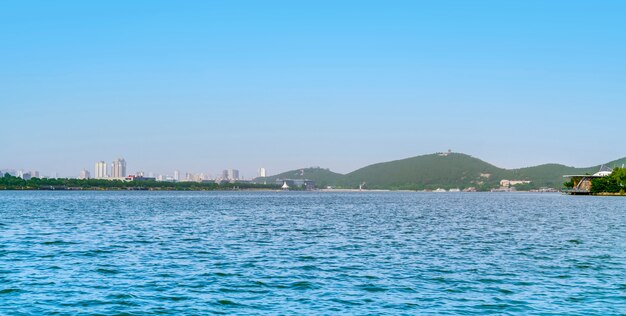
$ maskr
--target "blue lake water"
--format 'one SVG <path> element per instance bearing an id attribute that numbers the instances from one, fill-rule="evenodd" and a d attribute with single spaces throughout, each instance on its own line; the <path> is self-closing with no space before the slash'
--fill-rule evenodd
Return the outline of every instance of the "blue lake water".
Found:
<path id="1" fill-rule="evenodd" d="M 460 193 L 159 192 L 0 192 L 0 315 L 57 315 L 236 314 L 462 314 L 566 314 L 597 315 L 626 314 L 626 199 L 618 197 L 579 197 L 554 194 Z"/>

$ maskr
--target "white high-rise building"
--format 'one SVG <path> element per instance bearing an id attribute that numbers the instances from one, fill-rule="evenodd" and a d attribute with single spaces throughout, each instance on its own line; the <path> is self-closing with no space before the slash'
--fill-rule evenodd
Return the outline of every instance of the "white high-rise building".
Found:
<path id="1" fill-rule="evenodd" d="M 235 169 L 228 169 L 223 171 L 222 176 L 223 179 L 231 181 L 238 180 L 239 178 L 239 170 Z"/>
<path id="2" fill-rule="evenodd" d="M 258 174 L 259 177 L 266 177 L 266 169 L 262 167 L 262 168 L 259 169 Z"/>
<path id="3" fill-rule="evenodd" d="M 95 170 L 94 174 L 96 179 L 102 179 L 107 178 L 107 165 L 104 161 L 100 161 L 95 164 Z"/>
<path id="4" fill-rule="evenodd" d="M 111 177 L 114 178 L 122 178 L 126 177 L 126 161 L 122 158 L 118 158 L 118 159 L 112 162 L 111 169 Z"/>
<path id="5" fill-rule="evenodd" d="M 174 181 L 180 181 L 180 172 L 179 170 L 175 170 L 174 173 Z"/>
<path id="6" fill-rule="evenodd" d="M 88 170 L 84 169 L 80 172 L 79 180 L 80 179 L 89 179 L 90 177 L 90 172 Z"/>
<path id="7" fill-rule="evenodd" d="M 228 172 L 228 179 L 231 180 L 238 180 L 239 178 L 239 170 L 235 169 L 229 169 Z"/>

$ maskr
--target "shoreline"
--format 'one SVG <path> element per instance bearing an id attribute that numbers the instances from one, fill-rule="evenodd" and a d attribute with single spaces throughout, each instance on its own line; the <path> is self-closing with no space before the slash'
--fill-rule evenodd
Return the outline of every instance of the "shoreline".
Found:
<path id="1" fill-rule="evenodd" d="M 496 194 L 509 193 L 543 193 L 562 194 L 562 192 L 545 192 L 523 191 L 497 192 L 488 191 L 456 192 L 437 192 L 433 190 L 429 191 L 421 190 L 403 190 L 381 189 L 327 189 L 305 190 L 286 190 L 278 189 L 256 188 L 238 188 L 234 189 L 230 188 L 218 189 L 176 189 L 166 188 L 164 189 L 152 188 L 78 188 L 73 187 L 63 188 L 55 187 L 53 188 L 1 188 L 0 192 L 5 191 L 70 191 L 74 192 L 79 191 L 87 191 L 91 192 L 102 191 L 112 191 L 116 192 L 127 191 L 154 192 L 209 192 L 213 191 L 218 192 L 235 192 L 239 191 L 248 192 L 291 192 L 346 193 L 379 193 L 386 192 L 395 193 L 399 192 L 404 193 L 435 193 L 439 194 L 474 193 L 492 193 Z M 606 194 L 597 194 L 599 195 L 614 196 L 612 195 L 622 196 L 626 196 L 626 194 L 616 194 L 608 193 Z"/>
<path id="2" fill-rule="evenodd" d="M 604 193 L 590 194 L 593 196 L 626 196 L 626 192 L 622 192 L 624 193 Z"/>

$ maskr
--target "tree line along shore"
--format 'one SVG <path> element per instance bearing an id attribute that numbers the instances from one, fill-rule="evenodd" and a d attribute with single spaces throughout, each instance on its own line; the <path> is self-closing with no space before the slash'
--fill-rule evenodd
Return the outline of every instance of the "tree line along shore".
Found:
<path id="1" fill-rule="evenodd" d="M 207 191 L 230 190 L 276 190 L 280 189 L 280 185 L 270 184 L 260 184 L 244 182 L 237 182 L 233 183 L 227 182 L 218 183 L 214 182 L 172 182 L 148 180 L 140 181 L 130 181 L 99 179 L 85 179 L 63 178 L 49 179 L 51 178 L 32 178 L 27 180 L 6 174 L 0 178 L 0 190 L 161 190 L 184 191 Z"/>

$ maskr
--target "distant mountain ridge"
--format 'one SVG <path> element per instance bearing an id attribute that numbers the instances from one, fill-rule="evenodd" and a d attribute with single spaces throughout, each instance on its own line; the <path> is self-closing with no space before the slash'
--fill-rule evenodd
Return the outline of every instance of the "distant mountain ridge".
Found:
<path id="1" fill-rule="evenodd" d="M 278 179 L 309 179 L 315 181 L 318 187 L 358 188 L 361 184 L 370 189 L 399 189 L 418 190 L 442 188 L 446 189 L 455 188 L 463 189 L 473 187 L 479 190 L 487 190 L 498 187 L 501 180 L 526 180 L 532 182 L 521 187 L 528 189 L 543 187 L 561 188 L 564 180 L 562 176 L 568 174 L 591 174 L 598 171 L 601 165 L 582 168 L 571 167 L 560 164 L 546 164 L 530 167 L 514 169 L 506 169 L 495 166 L 472 156 L 460 153 L 435 153 L 369 165 L 346 174 L 340 174 L 318 167 L 293 170 L 269 177 L 254 179 L 258 182 L 274 182 Z M 626 157 L 603 164 L 612 167 L 619 167 L 626 163 Z"/>

